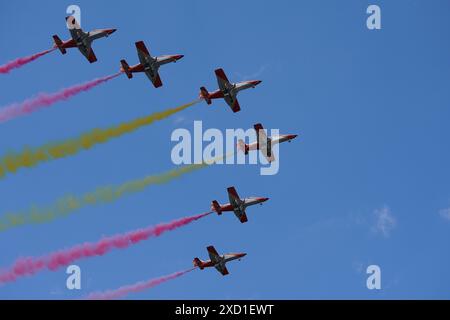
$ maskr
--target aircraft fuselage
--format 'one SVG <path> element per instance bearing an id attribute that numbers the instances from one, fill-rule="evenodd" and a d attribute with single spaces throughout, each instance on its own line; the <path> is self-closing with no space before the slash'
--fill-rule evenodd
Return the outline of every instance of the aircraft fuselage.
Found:
<path id="1" fill-rule="evenodd" d="M 268 200 L 268 198 L 262 197 L 250 197 L 242 199 L 241 210 L 243 210 L 248 207 L 254 205 L 262 203 Z M 224 211 L 234 211 L 233 205 L 229 204 L 231 203 L 228 203 L 221 205 L 221 210 Z"/>
<path id="2" fill-rule="evenodd" d="M 268 137 L 269 140 L 270 138 L 271 143 L 271 147 L 274 145 L 284 142 L 289 142 L 297 137 L 297 135 L 295 134 L 285 134 L 283 135 L 279 135 Z M 248 146 L 250 151 L 251 150 L 259 149 L 260 145 L 259 147 L 258 141 L 254 141 L 256 142 L 250 143 Z"/>
<path id="3" fill-rule="evenodd" d="M 160 66 L 168 63 L 175 62 L 183 57 L 183 55 L 167 55 L 165 56 L 154 57 L 148 56 L 144 56 L 144 62 L 129 67 L 131 72 L 144 72 L 152 79 L 158 72 Z"/>
<path id="4" fill-rule="evenodd" d="M 201 261 L 201 267 L 203 268 L 214 267 L 219 266 L 224 267 L 227 262 L 240 259 L 245 256 L 246 256 L 246 253 L 227 253 L 229 254 L 224 254 L 220 256 L 219 257 L 219 261 L 214 263 L 211 260 Z"/>
<path id="5" fill-rule="evenodd" d="M 218 89 L 210 93 L 209 96 L 210 99 L 215 99 L 224 98 L 228 96 L 234 99 L 236 98 L 237 94 L 241 91 L 251 88 L 255 88 L 255 86 L 262 82 L 259 80 L 253 80 L 249 81 L 245 81 L 236 83 L 232 83 L 229 87 L 222 90 Z"/>
<path id="6" fill-rule="evenodd" d="M 108 37 L 108 36 L 116 31 L 116 29 L 100 29 L 85 33 L 80 29 L 70 29 L 70 33 L 73 41 L 76 45 L 79 50 L 84 56 L 88 57 L 90 53 L 91 49 L 92 42 L 97 39 L 104 37 Z"/>

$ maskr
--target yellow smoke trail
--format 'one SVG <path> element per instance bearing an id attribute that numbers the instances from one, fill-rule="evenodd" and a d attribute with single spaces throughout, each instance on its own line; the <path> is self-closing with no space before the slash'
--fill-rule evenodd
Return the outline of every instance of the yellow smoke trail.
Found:
<path id="1" fill-rule="evenodd" d="M 234 154 L 232 152 L 225 155 L 209 160 L 207 160 L 200 164 L 192 164 L 173 169 L 164 173 L 128 181 L 119 185 L 110 185 L 96 188 L 94 191 L 88 192 L 82 195 L 67 195 L 55 201 L 50 205 L 44 207 L 32 206 L 27 210 L 23 212 L 8 213 L 4 216 L 0 218 L 0 232 L 13 228 L 25 225 L 46 223 L 58 218 L 64 217 L 84 207 L 103 203 L 107 203 L 115 201 L 128 194 L 139 192 L 151 185 L 164 184 L 185 174 L 195 171 L 213 164 L 218 161 Z"/>
<path id="2" fill-rule="evenodd" d="M 33 167 L 40 163 L 73 155 L 83 150 L 87 150 L 98 144 L 105 143 L 112 139 L 134 131 L 144 126 L 152 124 L 153 122 L 162 120 L 191 106 L 199 102 L 199 99 L 190 103 L 142 117 L 107 128 L 102 129 L 96 128 L 75 138 L 69 139 L 59 142 L 47 144 L 36 148 L 24 148 L 24 150 L 18 153 L 13 152 L 5 155 L 0 159 L 0 178 L 4 177 L 7 173 L 15 173 L 18 169 L 26 167 L 28 168 Z"/>

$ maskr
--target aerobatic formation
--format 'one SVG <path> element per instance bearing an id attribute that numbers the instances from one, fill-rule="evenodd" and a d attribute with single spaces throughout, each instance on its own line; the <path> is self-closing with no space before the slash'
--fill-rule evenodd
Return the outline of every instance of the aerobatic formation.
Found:
<path id="1" fill-rule="evenodd" d="M 130 132 L 164 119 L 193 105 L 203 99 L 209 106 L 214 99 L 223 99 L 235 114 L 242 109 L 237 98 L 238 93 L 246 89 L 253 88 L 260 84 L 262 80 L 252 80 L 233 83 L 229 81 L 223 69 L 217 68 L 215 72 L 219 89 L 209 92 L 203 85 L 200 89 L 199 99 L 174 108 L 168 109 L 103 129 L 94 129 L 75 138 L 49 143 L 37 148 L 27 148 L 18 153 L 9 153 L 0 158 L 0 178 L 5 177 L 7 173 L 15 173 L 19 168 L 33 167 L 40 163 L 67 157 Z M 142 241 L 182 227 L 215 213 L 232 212 L 242 224 L 249 221 L 246 211 L 247 207 L 266 202 L 269 197 L 253 197 L 241 198 L 232 186 L 227 188 L 229 203 L 221 204 L 215 199 L 211 204 L 211 211 L 108 237 L 104 237 L 96 242 L 87 242 L 38 257 L 18 258 L 9 269 L 0 268 L 0 284 L 12 282 L 24 276 L 30 276 L 46 269 L 53 271 L 80 259 L 101 256 L 114 249 L 125 249 Z M 40 208 L 34 206 L 28 211 L 0 216 L 0 232 L 24 224 L 38 224 L 51 221 L 58 217 L 63 217 L 76 210 L 88 205 L 119 200 L 123 195 L 140 191 L 148 186 L 165 183 L 183 175 L 214 163 L 212 161 L 207 163 L 182 167 L 168 172 L 129 181 L 119 185 L 102 187 L 79 196 L 69 196 L 61 198 L 48 207 Z M 119 72 L 69 87 L 53 93 L 41 93 L 20 103 L 15 103 L 0 109 L 0 122 L 8 121 L 20 116 L 28 115 L 40 109 L 70 98 L 124 74 L 131 80 L 134 73 L 144 73 L 156 89 L 163 85 L 160 75 L 160 66 L 180 60 L 185 55 L 179 54 L 152 56 L 144 41 L 136 41 L 135 45 L 139 63 L 130 66 L 125 59 L 120 60 Z M 63 41 L 57 35 L 53 35 L 54 47 L 29 56 L 18 58 L 0 66 L 0 73 L 6 74 L 31 62 L 53 51 L 58 50 L 65 55 L 68 49 L 76 47 L 91 64 L 99 60 L 92 49 L 93 41 L 113 34 L 117 29 L 99 29 L 87 32 L 83 31 L 73 16 L 65 18 L 70 35 L 70 39 Z M 247 253 L 235 253 L 219 254 L 213 245 L 209 245 L 207 249 L 209 260 L 193 259 L 193 267 L 164 276 L 102 292 L 95 292 L 87 295 L 85 299 L 111 299 L 124 297 L 128 294 L 145 290 L 186 274 L 195 269 L 214 268 L 224 276 L 229 274 L 226 264 L 232 260 L 241 260 Z M 272 151 L 273 145 L 295 139 L 298 134 L 286 134 L 268 137 L 261 123 L 257 123 L 253 126 L 256 132 L 257 141 L 247 144 L 242 140 L 238 141 L 237 148 L 246 155 L 253 150 L 259 150 L 269 162 L 276 161 Z"/>

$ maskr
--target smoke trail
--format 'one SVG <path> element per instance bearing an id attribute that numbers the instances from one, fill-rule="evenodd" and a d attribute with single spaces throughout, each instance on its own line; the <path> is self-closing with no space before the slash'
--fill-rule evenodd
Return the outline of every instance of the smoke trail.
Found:
<path id="1" fill-rule="evenodd" d="M 91 206 L 103 203 L 109 203 L 117 200 L 124 196 L 142 191 L 147 187 L 153 185 L 165 184 L 188 173 L 201 169 L 234 154 L 235 153 L 231 152 L 228 154 L 211 159 L 206 159 L 203 163 L 186 165 L 157 175 L 147 176 L 138 179 L 127 181 L 118 185 L 110 185 L 99 187 L 92 191 L 79 195 L 67 195 L 54 201 L 51 205 L 40 207 L 33 205 L 26 211 L 20 212 L 8 213 L 4 216 L 0 218 L 0 233 L 13 228 L 31 224 L 37 224 L 48 223 L 58 218 L 66 217 L 80 209 L 87 206 Z"/>
<path id="2" fill-rule="evenodd" d="M 124 234 L 120 234 L 104 238 L 94 243 L 85 243 L 66 249 L 51 253 L 48 255 L 35 258 L 31 257 L 19 258 L 9 270 L 0 271 L 0 284 L 17 280 L 17 278 L 29 275 L 33 275 L 45 269 L 54 271 L 63 266 L 69 265 L 75 261 L 80 259 L 104 255 L 114 249 L 124 249 L 130 246 L 153 237 L 157 237 L 168 231 L 171 231 L 191 223 L 211 214 L 211 212 L 201 214 L 182 218 L 170 222 L 132 231 Z"/>
<path id="3" fill-rule="evenodd" d="M 4 108 L 0 109 L 0 122 L 5 122 L 21 116 L 29 114 L 43 108 L 48 107 L 59 101 L 66 100 L 73 96 L 85 91 L 89 90 L 118 76 L 122 73 L 120 72 L 115 74 L 95 79 L 82 84 L 75 85 L 67 88 L 61 89 L 60 91 L 53 93 L 41 93 L 34 97 L 26 100 L 20 103 L 15 103 Z"/>
<path id="4" fill-rule="evenodd" d="M 43 56 L 55 50 L 57 48 L 52 48 L 26 57 L 18 58 L 0 66 L 0 74 L 4 74 L 8 73 L 13 69 L 21 67 L 26 64 L 35 60 L 42 56 Z"/>
<path id="5" fill-rule="evenodd" d="M 113 185 L 100 187 L 92 191 L 79 196 L 73 195 L 68 195 L 57 200 L 51 205 L 44 207 L 31 206 L 31 208 L 25 212 L 19 213 L 9 213 L 0 219 L 0 233 L 12 228 L 30 224 L 40 224 L 49 222 L 55 219 L 65 217 L 74 212 L 86 206 L 112 202 L 128 194 L 139 192 L 151 185 L 163 184 L 168 182 L 183 175 L 202 168 L 208 164 L 204 163 L 202 164 L 196 164 L 188 165 L 157 175 L 149 176 L 139 179 L 132 180 L 116 186 Z"/>
<path id="6" fill-rule="evenodd" d="M 6 173 L 15 173 L 18 169 L 26 167 L 34 167 L 40 163 L 62 158 L 76 154 L 82 150 L 87 150 L 98 144 L 105 143 L 111 139 L 119 137 L 125 134 L 130 133 L 144 126 L 151 125 L 153 122 L 162 120 L 195 104 L 199 102 L 199 99 L 190 103 L 182 105 L 178 107 L 154 113 L 150 115 L 138 118 L 128 122 L 124 122 L 118 125 L 103 129 L 96 128 L 81 135 L 75 138 L 48 144 L 33 149 L 27 148 L 18 153 L 10 153 L 0 158 L 0 178 L 4 177 Z"/>
<path id="7" fill-rule="evenodd" d="M 146 290 L 154 287 L 165 282 L 169 281 L 184 275 L 196 269 L 197 268 L 192 268 L 187 270 L 176 272 L 172 274 L 149 280 L 136 283 L 136 284 L 124 286 L 114 290 L 110 290 L 103 292 L 95 292 L 88 295 L 85 299 L 94 300 L 105 300 L 116 299 L 121 298 L 131 293 L 134 293 Z"/>

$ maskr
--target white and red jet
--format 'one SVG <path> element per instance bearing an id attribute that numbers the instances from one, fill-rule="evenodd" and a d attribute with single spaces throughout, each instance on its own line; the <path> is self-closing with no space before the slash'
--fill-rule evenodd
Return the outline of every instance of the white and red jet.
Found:
<path id="1" fill-rule="evenodd" d="M 247 154 L 252 150 L 261 150 L 262 153 L 266 158 L 269 163 L 275 160 L 272 150 L 273 145 L 287 141 L 290 142 L 298 136 L 297 134 L 286 134 L 268 137 L 263 127 L 260 123 L 256 123 L 254 127 L 257 137 L 257 141 L 249 144 L 245 144 L 245 143 L 241 138 L 238 142 L 238 148 L 246 154 Z"/>
<path id="2" fill-rule="evenodd" d="M 216 75 L 219 89 L 211 93 L 209 93 L 205 87 L 200 87 L 200 98 L 204 99 L 209 106 L 212 102 L 212 99 L 216 99 L 223 98 L 230 107 L 234 113 L 240 111 L 240 107 L 239 103 L 237 99 L 237 94 L 241 91 L 250 88 L 254 88 L 263 81 L 259 80 L 254 80 L 246 81 L 235 83 L 230 83 L 222 68 L 214 70 Z"/>
<path id="3" fill-rule="evenodd" d="M 125 72 L 128 78 L 130 79 L 133 77 L 132 73 L 144 72 L 153 84 L 155 88 L 162 87 L 162 82 L 158 71 L 161 65 L 178 61 L 185 56 L 180 54 L 172 55 L 167 55 L 155 57 L 151 56 L 143 41 L 139 41 L 135 43 L 137 51 L 138 56 L 140 63 L 137 64 L 130 67 L 127 62 L 123 58 L 121 61 L 121 67 L 120 71 Z"/>
<path id="4" fill-rule="evenodd" d="M 100 38 L 108 36 L 116 31 L 116 29 L 98 29 L 87 32 L 83 31 L 73 16 L 66 17 L 66 23 L 69 29 L 72 39 L 62 41 L 57 35 L 53 35 L 54 47 L 56 47 L 60 50 L 62 54 L 66 54 L 66 48 L 73 48 L 77 47 L 81 53 L 85 56 L 90 63 L 97 61 L 95 54 L 91 46 L 93 41 Z"/>
<path id="5" fill-rule="evenodd" d="M 226 267 L 226 263 L 230 261 L 238 259 L 239 260 L 247 254 L 245 253 L 231 253 L 219 255 L 214 246 L 208 246 L 207 249 L 210 259 L 211 260 L 203 261 L 196 257 L 193 261 L 194 266 L 199 268 L 202 270 L 205 268 L 214 267 L 224 276 L 230 274 Z"/>
<path id="6" fill-rule="evenodd" d="M 261 204 L 269 199 L 265 197 L 250 197 L 241 199 L 237 193 L 234 187 L 228 187 L 227 190 L 229 199 L 229 203 L 221 205 L 215 200 L 213 200 L 211 206 L 211 210 L 215 211 L 220 216 L 222 212 L 233 211 L 238 219 L 239 219 L 242 224 L 248 221 L 245 210 L 249 206 L 255 205 L 257 204 Z"/>

